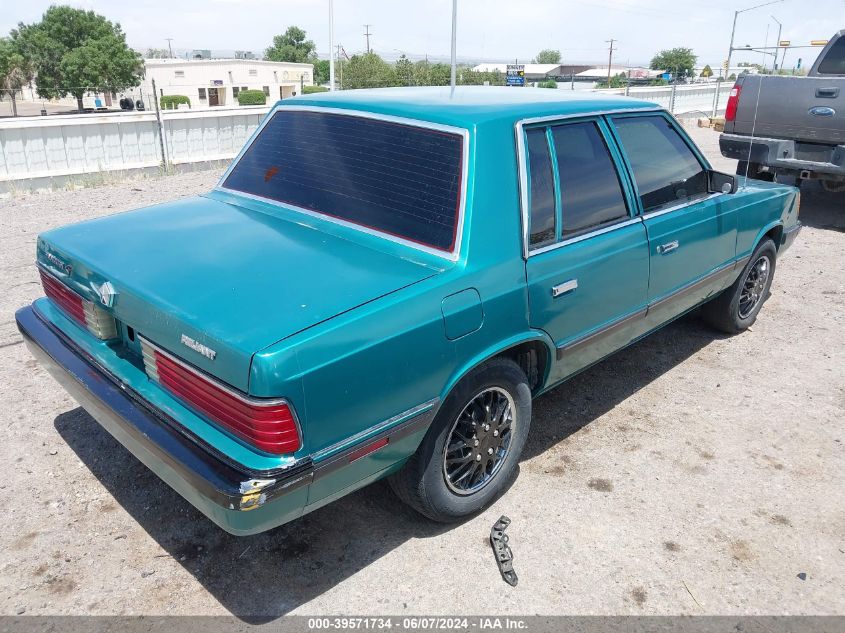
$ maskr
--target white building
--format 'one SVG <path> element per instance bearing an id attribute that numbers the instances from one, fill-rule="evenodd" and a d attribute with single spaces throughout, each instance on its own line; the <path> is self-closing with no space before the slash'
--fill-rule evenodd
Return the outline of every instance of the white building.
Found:
<path id="1" fill-rule="evenodd" d="M 145 59 L 145 77 L 141 86 L 145 95 L 153 95 L 152 80 L 156 83 L 156 98 L 166 95 L 183 95 L 190 99 L 192 109 L 224 106 L 231 107 L 238 105 L 237 97 L 239 92 L 245 90 L 263 90 L 269 103 L 299 94 L 304 86 L 313 86 L 313 65 L 305 63 L 275 62 L 246 59 L 195 59 L 189 60 L 172 58 L 168 59 Z"/>

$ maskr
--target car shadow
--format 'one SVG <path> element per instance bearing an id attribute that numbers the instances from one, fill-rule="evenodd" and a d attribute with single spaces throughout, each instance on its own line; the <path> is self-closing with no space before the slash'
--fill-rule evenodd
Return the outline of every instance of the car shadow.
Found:
<path id="1" fill-rule="evenodd" d="M 801 191 L 801 207 L 799 217 L 804 226 L 841 232 L 845 232 L 845 192 L 836 193 L 825 191 L 818 182 L 809 181 L 802 184 Z"/>
<path id="2" fill-rule="evenodd" d="M 424 519 L 395 498 L 384 481 L 378 482 L 288 524 L 257 536 L 235 537 L 220 530 L 140 463 L 80 407 L 57 416 L 54 427 L 80 459 L 123 508 L 178 562 L 233 615 L 251 624 L 272 621 L 311 600 L 411 539 L 435 537 L 451 527 Z M 638 343 L 606 359 L 536 401 L 531 435 L 525 450 L 524 459 L 540 454 L 609 410 L 720 336 L 694 318 L 686 317 Z"/>
<path id="3" fill-rule="evenodd" d="M 728 337 L 703 323 L 696 310 L 628 347 L 615 353 L 535 400 L 533 406 L 531 431 L 523 455 L 523 459 L 535 457 L 588 425 L 661 376 L 701 350 L 713 341 Z"/>

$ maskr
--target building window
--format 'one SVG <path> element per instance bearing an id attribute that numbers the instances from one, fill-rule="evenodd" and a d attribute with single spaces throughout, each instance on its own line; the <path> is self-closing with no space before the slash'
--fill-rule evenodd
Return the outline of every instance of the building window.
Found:
<path id="1" fill-rule="evenodd" d="M 263 91 L 265 95 L 269 97 L 270 93 L 270 91 L 269 86 L 263 86 Z"/>
<path id="2" fill-rule="evenodd" d="M 232 89 L 234 99 L 235 98 L 237 98 L 239 94 L 239 87 L 235 86 Z"/>
<path id="3" fill-rule="evenodd" d="M 184 78 L 185 74 L 183 70 L 176 70 L 174 73 L 176 78 Z"/>
<path id="4" fill-rule="evenodd" d="M 248 87 L 247 86 L 243 86 L 239 89 L 242 91 L 247 91 L 248 89 Z"/>
<path id="5" fill-rule="evenodd" d="M 204 88 L 199 88 L 198 91 L 198 96 L 200 100 L 206 100 L 207 98 L 206 89 Z"/>
<path id="6" fill-rule="evenodd" d="M 255 69 L 249 69 L 249 76 L 257 76 L 257 70 Z"/>

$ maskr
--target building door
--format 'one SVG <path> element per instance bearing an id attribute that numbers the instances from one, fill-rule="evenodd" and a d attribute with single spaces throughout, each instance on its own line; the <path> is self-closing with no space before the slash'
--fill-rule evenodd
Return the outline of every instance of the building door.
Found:
<path id="1" fill-rule="evenodd" d="M 208 98 L 209 106 L 219 106 L 219 96 L 217 88 L 208 88 Z"/>
<path id="2" fill-rule="evenodd" d="M 288 98 L 293 96 L 293 86 L 279 86 L 280 94 L 280 98 L 283 99 Z"/>

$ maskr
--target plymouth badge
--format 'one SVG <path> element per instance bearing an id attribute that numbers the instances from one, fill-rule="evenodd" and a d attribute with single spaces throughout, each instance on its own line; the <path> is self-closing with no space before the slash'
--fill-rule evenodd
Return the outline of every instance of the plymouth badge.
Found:
<path id="1" fill-rule="evenodd" d="M 204 356 L 210 360 L 214 360 L 217 352 L 207 346 L 200 343 L 183 333 L 181 336 L 180 342 L 184 345 Z"/>

